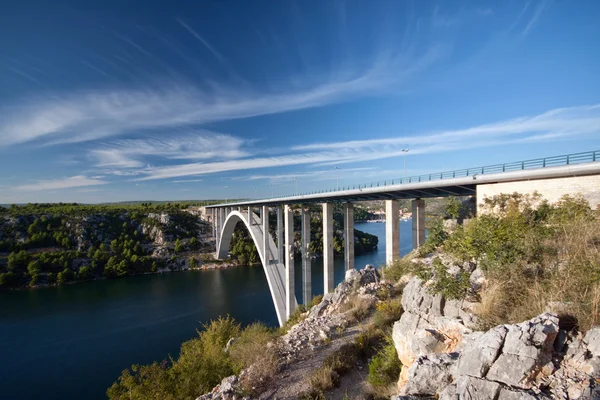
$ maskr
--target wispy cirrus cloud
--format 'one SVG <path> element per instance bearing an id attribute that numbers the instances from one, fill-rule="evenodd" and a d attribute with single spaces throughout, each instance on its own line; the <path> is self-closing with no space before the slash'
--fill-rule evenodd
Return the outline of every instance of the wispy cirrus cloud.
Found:
<path id="1" fill-rule="evenodd" d="M 97 167 L 104 167 L 125 169 L 130 168 L 138 168 L 146 165 L 149 157 L 158 157 L 176 160 L 180 159 L 195 160 L 232 159 L 250 156 L 246 149 L 252 142 L 229 134 L 197 130 L 192 133 L 187 133 L 183 136 L 171 137 L 167 139 L 152 138 L 144 139 L 131 139 L 119 140 L 102 144 L 97 148 L 90 150 L 89 155 L 95 162 Z"/>
<path id="2" fill-rule="evenodd" d="M 196 126 L 212 122 L 266 115 L 316 107 L 347 100 L 353 97 L 388 89 L 389 85 L 402 83 L 412 75 L 433 63 L 445 54 L 447 49 L 442 46 L 433 46 L 416 56 L 385 55 L 376 57 L 364 68 L 342 66 L 327 73 L 306 74 L 311 78 L 303 79 L 293 78 L 286 84 L 278 84 L 277 89 L 265 88 L 232 87 L 212 82 L 209 90 L 185 81 L 168 80 L 156 85 L 146 83 L 145 88 L 85 90 L 63 94 L 56 94 L 46 98 L 29 98 L 0 109 L 0 146 L 41 140 L 46 143 L 82 142 L 135 132 L 190 126 Z"/>
<path id="3" fill-rule="evenodd" d="M 387 138 L 311 144 L 292 147 L 288 153 L 269 157 L 257 157 L 220 161 L 202 162 L 174 165 L 148 167 L 140 170 L 141 176 L 138 180 L 148 180 L 212 174 L 222 172 L 280 167 L 298 165 L 328 166 L 354 162 L 362 162 L 403 156 L 402 148 L 409 146 L 411 155 L 438 153 L 511 144 L 542 142 L 594 137 L 600 134 L 600 105 L 556 109 L 534 116 L 523 117 L 461 129 Z M 268 175 L 254 175 L 262 179 Z"/>
<path id="4" fill-rule="evenodd" d="M 293 181 L 299 179 L 309 179 L 313 181 L 330 180 L 333 178 L 340 177 L 344 178 L 350 174 L 361 173 L 362 175 L 366 171 L 371 171 L 375 169 L 371 167 L 361 167 L 357 168 L 345 168 L 342 170 L 334 170 L 330 169 L 326 170 L 318 170 L 284 174 L 262 175 L 251 175 L 247 177 L 240 178 L 240 179 L 255 180 L 268 180 L 274 183 L 280 182 Z"/>
<path id="5" fill-rule="evenodd" d="M 34 191 L 38 191 L 62 189 L 78 187 L 84 187 L 108 184 L 109 182 L 103 180 L 90 178 L 82 175 L 74 176 L 57 179 L 47 180 L 40 180 L 34 183 L 17 186 L 11 188 L 16 191 L 25 191 L 29 192 Z"/>
<path id="6" fill-rule="evenodd" d="M 446 143 L 460 141 L 467 139 L 487 140 L 500 137 L 517 136 L 522 139 L 524 135 L 537 133 L 552 134 L 552 139 L 572 135 L 581 136 L 594 134 L 600 132 L 600 104 L 595 105 L 555 109 L 535 116 L 523 117 L 462 129 L 442 131 L 416 135 L 367 140 L 361 140 L 327 143 L 319 143 L 295 146 L 293 150 L 305 150 L 361 149 L 369 146 L 398 145 L 434 145 L 441 142 Z M 550 139 L 549 135 L 544 137 Z M 430 148 L 426 147 L 428 153 Z"/>

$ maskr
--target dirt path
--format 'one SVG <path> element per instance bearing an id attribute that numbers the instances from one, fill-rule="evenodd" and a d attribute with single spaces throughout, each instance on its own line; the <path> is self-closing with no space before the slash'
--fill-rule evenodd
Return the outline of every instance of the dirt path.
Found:
<path id="1" fill-rule="evenodd" d="M 271 387 L 262 394 L 258 399 L 275 399 L 279 400 L 290 399 L 297 399 L 299 395 L 308 391 L 311 389 L 311 377 L 314 371 L 322 366 L 325 358 L 336 351 L 340 349 L 343 345 L 354 341 L 362 331 L 363 326 L 359 325 L 354 325 L 345 330 L 341 337 L 334 338 L 329 344 L 303 354 L 302 359 L 295 361 L 284 368 L 275 379 Z M 354 371 L 342 377 L 342 383 L 343 390 L 350 389 L 353 385 L 349 382 L 344 382 L 346 378 L 356 374 Z M 332 393 L 333 398 L 343 398 L 333 393 Z M 360 380 L 361 385 L 364 379 Z"/>

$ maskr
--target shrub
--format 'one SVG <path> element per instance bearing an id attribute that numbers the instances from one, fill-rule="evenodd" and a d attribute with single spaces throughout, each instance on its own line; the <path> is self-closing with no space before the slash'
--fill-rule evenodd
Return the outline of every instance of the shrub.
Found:
<path id="1" fill-rule="evenodd" d="M 199 337 L 186 342 L 182 345 L 179 358 L 175 361 L 171 360 L 172 366 L 167 363 L 143 366 L 135 365 L 129 370 L 124 370 L 118 380 L 107 390 L 107 394 L 110 399 L 137 399 L 158 398 L 162 399 L 195 398 L 199 394 L 208 392 L 224 378 L 234 373 L 234 367 L 228 353 L 224 351 L 225 346 L 229 339 L 240 335 L 240 326 L 230 316 L 212 321 L 204 326 L 204 331 L 199 332 Z"/>
<path id="2" fill-rule="evenodd" d="M 391 299 L 386 301 L 380 302 L 376 305 L 376 310 L 374 316 L 373 322 L 376 327 L 381 328 L 391 327 L 394 322 L 400 319 L 403 311 L 401 301 L 401 299 Z"/>
<path id="3" fill-rule="evenodd" d="M 446 198 L 444 206 L 444 213 L 446 218 L 451 219 L 457 219 L 460 217 L 463 206 L 461 201 L 457 198 L 453 196 L 449 196 L 451 197 Z"/>
<path id="4" fill-rule="evenodd" d="M 465 297 L 470 287 L 470 280 L 469 282 L 470 275 L 468 272 L 462 271 L 455 275 L 448 274 L 446 267 L 437 256 L 432 263 L 435 275 L 433 282 L 429 289 L 432 293 L 438 293 L 442 295 L 447 299 L 461 299 Z"/>
<path id="5" fill-rule="evenodd" d="M 204 331 L 199 333 L 199 338 L 190 340 L 182 345 L 179 358 L 174 364 L 171 373 L 177 382 L 177 391 L 178 397 L 192 397 L 209 391 L 224 378 L 234 373 L 233 365 L 224 349 L 230 338 L 239 336 L 240 326 L 230 317 L 220 318 L 204 326 Z"/>
<path id="6" fill-rule="evenodd" d="M 400 373 L 401 365 L 393 342 L 391 336 L 387 337 L 385 345 L 378 351 L 369 364 L 369 372 L 367 377 L 367 381 L 376 388 L 387 388 L 397 382 Z"/>
<path id="7" fill-rule="evenodd" d="M 316 305 L 320 304 L 323 298 L 323 295 L 318 295 L 313 297 L 308 306 L 308 310 Z"/>
<path id="8" fill-rule="evenodd" d="M 562 315 L 576 320 L 579 328 L 584 330 L 599 322 L 600 290 L 600 212 L 591 210 L 586 201 L 580 196 L 564 196 L 558 203 L 551 205 L 541 200 L 540 196 L 512 194 L 496 196 L 485 201 L 484 207 L 493 212 L 479 216 L 466 227 L 461 227 L 444 243 L 444 250 L 463 260 L 476 260 L 481 268 L 485 270 L 489 283 L 480 294 L 481 302 L 478 312 L 483 328 L 505 323 L 516 323 L 530 318 L 550 308 Z M 460 296 L 466 289 L 466 275 L 452 280 L 441 271 L 436 271 L 437 278 L 440 282 L 432 286 L 449 297 Z"/>
<path id="9" fill-rule="evenodd" d="M 433 218 L 427 222 L 427 238 L 424 244 L 418 248 L 417 254 L 421 256 L 424 256 L 434 251 L 444 243 L 448 237 L 448 235 L 444 229 L 443 219 L 439 218 Z"/>
<path id="10" fill-rule="evenodd" d="M 244 368 L 254 365 L 254 367 L 248 370 L 241 380 L 242 387 L 247 394 L 254 396 L 261 392 L 264 387 L 276 374 L 278 367 L 278 355 L 274 346 L 268 344 L 274 337 L 273 331 L 260 323 L 254 323 L 245 328 L 239 337 L 235 339 L 229 350 L 229 354 L 236 374 Z"/>
<path id="11" fill-rule="evenodd" d="M 318 391 L 323 391 L 328 390 L 333 388 L 339 384 L 339 374 L 335 371 L 331 365 L 325 365 L 315 370 L 312 375 L 310 380 L 313 390 Z"/>

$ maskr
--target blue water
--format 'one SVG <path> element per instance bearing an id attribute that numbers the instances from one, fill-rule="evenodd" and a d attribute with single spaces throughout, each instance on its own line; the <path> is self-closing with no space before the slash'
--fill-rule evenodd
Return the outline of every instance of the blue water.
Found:
<path id="1" fill-rule="evenodd" d="M 100 281 L 56 287 L 0 293 L 0 369 L 0 399 L 105 399 L 105 391 L 117 378 L 122 370 L 136 363 L 149 363 L 177 355 L 182 342 L 194 337 L 203 324 L 222 315 L 228 314 L 245 324 L 258 320 L 272 326 L 277 326 L 277 320 L 262 266 L 210 271 L 191 271 Z M 362 223 L 355 228 L 378 236 L 380 245 L 375 252 L 355 257 L 357 270 L 368 264 L 382 265 L 385 260 L 385 223 Z M 312 283 L 313 295 L 323 293 L 322 259 L 314 259 L 312 263 Z M 402 221 L 401 226 L 401 254 L 411 251 L 411 221 Z M 334 274 L 336 284 L 344 279 L 344 259 L 336 259 Z M 301 261 L 297 260 L 296 271 L 296 297 L 301 301 Z"/>

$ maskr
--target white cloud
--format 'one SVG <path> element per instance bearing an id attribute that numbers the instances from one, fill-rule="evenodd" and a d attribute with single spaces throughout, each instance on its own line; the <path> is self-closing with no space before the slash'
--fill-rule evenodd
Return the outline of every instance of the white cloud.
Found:
<path id="1" fill-rule="evenodd" d="M 202 179 L 191 179 L 187 180 L 176 180 L 169 182 L 174 184 L 179 183 L 188 183 L 197 182 L 201 182 L 204 180 Z"/>
<path id="2" fill-rule="evenodd" d="M 409 155 L 437 153 L 475 148 L 490 147 L 511 144 L 541 142 L 553 140 L 571 140 L 575 138 L 596 137 L 600 132 L 600 105 L 555 109 L 539 115 L 519 118 L 457 130 L 452 130 L 416 135 L 368 140 L 312 144 L 293 147 L 291 153 L 266 157 L 259 157 L 222 161 L 150 167 L 140 170 L 144 176 L 138 180 L 162 179 L 187 176 L 196 176 L 224 172 L 299 165 L 329 166 L 353 162 L 361 162 L 403 156 L 403 147 L 410 147 Z"/>
<path id="3" fill-rule="evenodd" d="M 90 150 L 89 154 L 96 162 L 96 166 L 118 168 L 138 168 L 145 165 L 143 159 L 149 157 L 163 157 L 169 159 L 205 160 L 214 159 L 231 159 L 245 157 L 250 155 L 244 148 L 252 142 L 227 134 L 204 131 L 197 131 L 193 134 L 165 139 L 134 139 L 120 140 L 102 145 L 98 148 Z"/>
<path id="4" fill-rule="evenodd" d="M 337 169 L 319 170 L 286 174 L 262 175 L 251 175 L 247 177 L 241 177 L 238 179 L 257 180 L 268 180 L 272 182 L 278 182 L 293 181 L 297 179 L 309 179 L 313 181 L 331 180 L 337 177 L 344 178 L 358 173 L 363 174 L 367 171 L 371 171 L 375 169 L 371 167 L 364 167 L 360 168 L 347 168 L 336 170 Z"/>
<path id="5" fill-rule="evenodd" d="M 37 191 L 61 189 L 77 187 L 83 187 L 107 184 L 109 182 L 96 179 L 90 178 L 81 175 L 77 176 L 67 177 L 64 178 L 51 180 L 40 180 L 35 183 L 12 187 L 16 191 Z"/>
<path id="6" fill-rule="evenodd" d="M 323 143 L 295 146 L 293 150 L 308 150 L 361 149 L 366 147 L 383 146 L 398 146 L 443 144 L 470 139 L 478 140 L 535 133 L 546 133 L 553 132 L 555 137 L 571 135 L 587 135 L 600 132 L 600 104 L 596 105 L 555 109 L 539 115 L 530 117 L 523 117 L 469 128 L 436 132 L 420 135 L 416 135 L 378 139 Z M 431 152 L 432 148 L 426 146 L 427 152 Z M 412 153 L 424 151 L 417 148 Z"/>
<path id="7" fill-rule="evenodd" d="M 445 54 L 445 48 L 440 46 L 425 49 L 419 56 L 397 55 L 376 56 L 365 68 L 348 67 L 341 65 L 325 74 L 306 70 L 305 79 L 294 77 L 287 82 L 277 82 L 276 90 L 268 88 L 230 87 L 211 82 L 210 91 L 185 81 L 166 80 L 157 86 L 150 83 L 144 84 L 145 89 L 89 90 L 65 94 L 54 94 L 47 98 L 27 99 L 0 110 L 0 146 L 42 140 L 46 143 L 80 142 L 140 131 L 195 126 L 211 122 L 266 115 L 322 106 L 368 93 L 389 89 L 390 85 L 404 82 L 408 77 L 433 63 Z"/>

